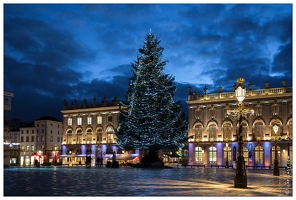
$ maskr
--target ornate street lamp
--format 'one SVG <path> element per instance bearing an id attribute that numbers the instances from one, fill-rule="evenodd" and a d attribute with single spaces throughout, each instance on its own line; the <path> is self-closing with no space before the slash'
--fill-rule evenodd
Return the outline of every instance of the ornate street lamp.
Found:
<path id="1" fill-rule="evenodd" d="M 277 143 L 278 137 L 277 139 L 278 126 L 276 125 L 274 125 L 273 128 L 275 135 L 275 155 L 274 164 L 273 175 L 278 176 L 280 175 L 279 171 L 278 160 Z"/>
<path id="2" fill-rule="evenodd" d="M 225 168 L 229 168 L 228 157 L 228 142 L 226 142 L 226 154 L 227 152 L 226 159 L 226 164 Z"/>
<path id="3" fill-rule="evenodd" d="M 234 181 L 234 187 L 237 188 L 246 188 L 247 186 L 247 176 L 245 168 L 245 164 L 243 154 L 243 146 L 242 125 L 242 117 L 245 116 L 254 114 L 254 110 L 252 109 L 244 109 L 243 106 L 243 101 L 245 97 L 246 93 L 246 89 L 244 85 L 243 84 L 245 80 L 241 77 L 237 79 L 237 81 L 238 85 L 235 85 L 235 91 L 236 97 L 239 103 L 238 104 L 238 109 L 232 110 L 227 110 L 227 115 L 237 116 L 239 117 L 239 121 L 238 146 L 238 154 L 236 164 L 236 169 Z"/>

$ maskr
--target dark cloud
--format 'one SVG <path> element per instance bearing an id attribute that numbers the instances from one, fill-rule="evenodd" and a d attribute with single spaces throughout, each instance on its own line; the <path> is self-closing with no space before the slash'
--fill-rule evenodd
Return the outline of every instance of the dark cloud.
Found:
<path id="1" fill-rule="evenodd" d="M 161 41 L 161 45 L 164 49 L 163 59 L 169 61 L 165 67 L 165 72 L 174 76 L 177 89 L 175 96 L 175 100 L 182 100 L 183 110 L 187 112 L 186 102 L 189 86 L 198 93 L 203 93 L 203 87 L 207 86 L 209 92 L 217 92 L 220 85 L 224 91 L 232 91 L 234 83 L 239 76 L 244 76 L 247 85 L 251 80 L 254 89 L 264 88 L 265 82 L 269 82 L 270 87 L 281 87 L 283 78 L 287 80 L 287 85 L 292 86 L 292 4 L 4 4 L 4 90 L 14 93 L 13 102 L 13 117 L 31 121 L 44 115 L 52 115 L 57 118 L 61 118 L 61 110 L 64 99 L 70 102 L 75 99 L 82 103 L 84 98 L 88 102 L 92 102 L 95 96 L 98 102 L 105 96 L 110 101 L 116 96 L 120 99 L 125 99 L 128 81 L 131 76 L 131 65 L 137 58 L 139 54 L 138 49 L 143 47 L 143 43 L 146 35 L 151 29 Z"/>

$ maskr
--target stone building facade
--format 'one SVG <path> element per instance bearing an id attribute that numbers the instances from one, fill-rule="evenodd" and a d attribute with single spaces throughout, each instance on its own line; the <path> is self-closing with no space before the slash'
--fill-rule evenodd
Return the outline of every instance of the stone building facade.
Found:
<path id="1" fill-rule="evenodd" d="M 269 88 L 266 82 L 265 88 L 253 90 L 251 81 L 248 85 L 247 93 L 243 102 L 244 108 L 254 109 L 254 115 L 243 117 L 242 126 L 244 160 L 247 167 L 252 167 L 273 168 L 276 151 L 278 153 L 279 165 L 283 167 L 287 165 L 288 155 L 292 164 L 292 141 L 293 137 L 292 128 L 292 87 L 286 87 L 286 81 L 282 81 L 283 86 L 279 88 Z M 222 92 L 222 87 L 218 87 L 218 92 L 207 94 L 207 87 L 204 88 L 204 94 L 198 94 L 189 87 L 189 93 L 187 102 L 188 108 L 188 115 L 189 127 L 188 136 L 190 136 L 188 147 L 188 153 L 189 157 L 188 162 L 189 165 L 199 165 L 207 167 L 216 166 L 225 167 L 227 159 L 230 167 L 235 167 L 237 155 L 238 145 L 237 139 L 239 123 L 237 117 L 229 115 L 228 111 L 237 109 L 238 101 L 235 96 L 235 92 Z"/>
<path id="2" fill-rule="evenodd" d="M 63 165 L 75 166 L 76 165 L 86 165 L 87 158 L 89 157 L 91 161 L 91 166 L 95 166 L 97 164 L 106 164 L 108 160 L 112 159 L 114 152 L 116 156 L 116 160 L 128 160 L 132 161 L 139 156 L 133 152 L 125 152 L 120 149 L 116 143 L 116 132 L 118 128 L 119 109 L 125 109 L 120 107 L 117 97 L 116 97 L 111 101 L 109 103 L 105 97 L 101 102 L 97 103 L 95 97 L 92 103 L 88 104 L 85 99 L 82 104 L 78 104 L 75 99 L 69 106 L 66 100 L 64 103 L 64 107 L 62 111 L 64 128 L 63 133 L 62 150 L 61 157 L 63 157 Z"/>

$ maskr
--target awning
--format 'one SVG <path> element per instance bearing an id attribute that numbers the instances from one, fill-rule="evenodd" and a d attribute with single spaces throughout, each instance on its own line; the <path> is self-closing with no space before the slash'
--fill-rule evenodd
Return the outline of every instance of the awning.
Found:
<path id="1" fill-rule="evenodd" d="M 136 157 L 140 157 L 139 156 L 138 154 L 116 154 L 116 160 L 132 160 L 136 158 Z M 108 159 L 112 159 L 112 156 L 108 158 Z"/>

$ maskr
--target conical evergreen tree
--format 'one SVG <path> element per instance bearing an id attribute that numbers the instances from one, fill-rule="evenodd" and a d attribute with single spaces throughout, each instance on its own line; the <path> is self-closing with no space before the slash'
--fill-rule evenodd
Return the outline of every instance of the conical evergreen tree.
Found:
<path id="1" fill-rule="evenodd" d="M 128 109 L 126 110 L 121 110 L 119 121 L 119 129 L 117 133 L 117 143 L 124 149 L 148 149 L 152 147 L 155 149 L 162 149 L 183 148 L 187 141 L 187 134 L 186 132 L 187 122 L 182 115 L 180 101 L 174 102 L 174 96 L 177 87 L 174 83 L 174 77 L 164 73 L 164 67 L 167 61 L 161 59 L 164 48 L 160 47 L 160 41 L 150 30 L 145 39 L 143 48 L 139 49 L 140 54 L 135 62 L 131 64 L 132 66 L 132 75 L 127 93 L 127 103 L 122 105 Z"/>

